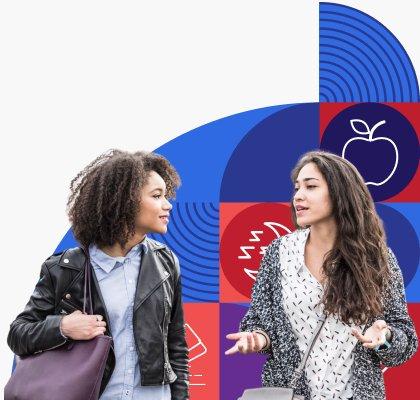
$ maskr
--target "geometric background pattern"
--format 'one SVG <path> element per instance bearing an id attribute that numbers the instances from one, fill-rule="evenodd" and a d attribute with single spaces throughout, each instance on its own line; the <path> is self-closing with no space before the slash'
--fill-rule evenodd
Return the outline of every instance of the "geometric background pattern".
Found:
<path id="1" fill-rule="evenodd" d="M 352 136 L 352 155 L 359 165 L 362 174 L 378 174 L 377 183 L 385 177 L 385 184 L 368 186 L 374 198 L 378 213 L 384 222 L 389 245 L 395 253 L 403 272 L 410 314 L 420 335 L 420 279 L 419 256 L 420 206 L 420 180 L 418 167 L 420 124 L 420 97 L 417 77 L 409 57 L 398 39 L 376 19 L 354 8 L 332 3 L 320 3 L 319 26 L 319 103 L 276 105 L 229 116 L 197 128 L 178 137 L 154 150 L 170 159 L 182 178 L 182 185 L 173 204 L 172 218 L 167 235 L 151 235 L 156 239 L 169 245 L 180 259 L 191 369 L 191 398 L 203 400 L 235 400 L 246 387 L 259 386 L 263 356 L 223 355 L 230 345 L 225 338 L 226 333 L 235 331 L 249 304 L 249 292 L 265 247 L 273 238 L 292 230 L 289 209 L 293 186 L 288 175 L 301 154 L 317 148 L 333 149 L 339 155 Z M 420 357 L 418 353 L 411 361 L 400 367 L 387 370 L 385 376 L 388 399 L 395 400 L 411 396 L 419 385 L 415 379 L 420 368 Z M 58 252 L 77 244 L 70 230 L 56 247 Z M 374 134 L 373 125 L 385 120 Z M 232 254 L 231 258 L 219 253 L 221 249 Z M 402 137 L 407 138 L 410 144 L 406 149 Z M 391 175 L 388 169 L 394 165 L 395 169 Z M 352 120 L 363 120 L 357 125 Z M 373 141 L 377 147 L 371 148 Z"/>

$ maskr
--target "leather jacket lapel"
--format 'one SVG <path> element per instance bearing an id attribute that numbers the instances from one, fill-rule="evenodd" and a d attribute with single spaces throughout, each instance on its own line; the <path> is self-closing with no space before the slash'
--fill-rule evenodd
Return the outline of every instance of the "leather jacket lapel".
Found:
<path id="1" fill-rule="evenodd" d="M 162 263 L 158 261 L 155 249 L 150 246 L 148 241 L 148 251 L 142 255 L 141 264 L 136 290 L 134 302 L 134 311 L 136 311 L 147 298 L 170 276 L 169 272 L 163 267 Z"/>

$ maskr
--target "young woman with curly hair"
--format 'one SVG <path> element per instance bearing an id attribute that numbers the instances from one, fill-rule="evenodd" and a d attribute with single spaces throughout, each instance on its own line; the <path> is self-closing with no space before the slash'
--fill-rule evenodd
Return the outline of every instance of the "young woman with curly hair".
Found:
<path id="1" fill-rule="evenodd" d="M 68 213 L 74 235 L 81 246 L 50 256 L 42 266 L 40 279 L 25 309 L 11 325 L 7 341 L 13 352 L 21 356 L 58 347 L 70 340 L 88 340 L 105 333 L 113 336 L 113 346 L 108 357 L 102 382 L 100 399 L 163 400 L 188 398 L 188 353 L 185 336 L 179 265 L 177 258 L 168 247 L 147 237 L 148 232 L 166 233 L 171 207 L 168 198 L 172 198 L 180 184 L 179 176 L 173 166 L 163 157 L 153 153 L 112 150 L 97 158 L 74 178 L 70 186 L 71 191 L 68 201 Z M 89 255 L 93 282 L 92 291 L 93 315 L 83 315 L 83 267 Z"/>
<path id="2" fill-rule="evenodd" d="M 386 245 L 385 233 L 367 186 L 354 166 L 347 160 L 327 152 L 313 151 L 301 157 L 291 175 L 295 190 L 292 202 L 292 214 L 297 230 L 273 241 L 265 252 L 253 290 L 251 306 L 239 325 L 241 332 L 227 335 L 237 343 L 225 354 L 260 352 L 268 354 L 262 377 L 263 386 L 280 387 L 294 387 L 295 393 L 307 399 L 385 400 L 385 389 L 380 365 L 388 367 L 399 365 L 408 360 L 416 351 L 418 344 L 412 321 L 408 315 L 402 274 L 394 254 Z M 306 362 L 304 373 L 297 377 L 295 372 L 322 319 L 326 319 Z"/>

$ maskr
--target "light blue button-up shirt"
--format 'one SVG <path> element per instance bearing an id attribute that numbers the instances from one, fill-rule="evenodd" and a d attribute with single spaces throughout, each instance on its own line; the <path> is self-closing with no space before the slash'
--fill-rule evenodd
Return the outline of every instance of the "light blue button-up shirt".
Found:
<path id="1" fill-rule="evenodd" d="M 125 257 L 111 257 L 94 245 L 89 248 L 92 265 L 100 287 L 101 292 L 109 317 L 109 329 L 113 338 L 116 363 L 113 373 L 102 395 L 99 400 L 171 400 L 170 385 L 154 386 L 141 386 L 141 364 L 137 353 L 133 330 L 133 307 L 141 261 L 142 251 L 147 252 L 148 249 L 144 241 L 133 247 Z"/>

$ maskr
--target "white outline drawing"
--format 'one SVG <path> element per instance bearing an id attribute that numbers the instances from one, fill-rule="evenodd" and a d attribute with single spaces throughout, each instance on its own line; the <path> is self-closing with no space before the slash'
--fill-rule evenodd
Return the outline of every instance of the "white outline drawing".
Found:
<path id="1" fill-rule="evenodd" d="M 200 337 L 198 335 L 191 327 L 188 323 L 185 323 L 184 325 L 187 331 L 187 328 L 192 334 L 197 341 L 198 342 L 188 349 L 189 353 L 190 352 L 197 347 L 201 345 L 204 350 L 202 352 L 190 359 L 189 360 L 189 365 L 193 361 L 200 357 L 201 357 L 207 353 L 207 348 Z M 206 383 L 190 383 L 189 386 L 206 386 Z M 201 374 L 191 374 L 190 372 L 189 376 L 192 377 L 199 377 L 201 378 L 205 375 Z"/>
<path id="2" fill-rule="evenodd" d="M 288 233 L 292 232 L 285 226 L 279 223 L 275 222 L 264 222 L 263 225 L 267 227 L 273 231 L 278 239 L 281 235 L 275 227 L 279 227 L 283 229 Z M 258 270 L 249 269 L 244 267 L 243 270 L 251 279 L 255 280 L 258 273 Z M 250 234 L 254 237 L 248 240 L 251 241 L 260 241 L 260 238 L 256 239 L 255 233 L 263 234 L 263 231 L 252 230 Z M 259 254 L 264 255 L 266 250 L 268 246 L 260 246 Z M 251 255 L 246 251 L 247 256 L 238 256 L 238 259 L 250 259 Z M 249 249 L 254 249 L 254 246 L 240 246 L 240 248 L 245 254 L 244 248 Z"/>
<path id="3" fill-rule="evenodd" d="M 206 386 L 206 383 L 189 383 L 189 386 Z M 203 374 L 189 374 L 190 377 L 203 377 Z"/>
<path id="4" fill-rule="evenodd" d="M 197 339 L 197 343 L 195 344 L 190 348 L 187 350 L 190 352 L 198 346 L 202 346 L 204 350 L 202 352 L 190 359 L 189 358 L 189 363 L 190 363 L 200 357 L 207 353 L 207 348 L 200 337 L 198 335 L 191 327 L 188 323 L 185 323 L 185 327 L 186 329 L 188 328 L 196 339 Z"/>
<path id="5" fill-rule="evenodd" d="M 291 233 L 291 231 L 285 226 L 279 223 L 275 222 L 264 222 L 263 224 L 272 230 L 275 234 L 278 239 L 281 236 L 277 230 L 273 227 L 275 226 L 279 227 L 285 230 L 286 232 Z"/>
<path id="6" fill-rule="evenodd" d="M 384 120 L 380 121 L 377 123 L 370 129 L 368 125 L 364 120 L 358 119 L 351 119 L 350 123 L 353 129 L 357 134 L 364 135 L 368 135 L 368 138 L 355 137 L 347 141 L 344 146 L 342 152 L 342 158 L 346 159 L 345 158 L 345 152 L 347 147 L 352 141 L 359 140 L 365 141 L 372 142 L 380 140 L 385 140 L 389 142 L 393 145 L 395 152 L 396 156 L 396 160 L 393 168 L 391 173 L 386 179 L 379 183 L 373 182 L 366 182 L 366 185 L 380 186 L 387 182 L 394 174 L 398 165 L 399 160 L 399 156 L 398 149 L 394 141 L 389 138 L 385 137 L 378 137 L 373 140 L 373 134 L 376 129 L 380 126 L 385 124 L 387 122 Z M 358 122 L 365 126 L 366 130 L 365 132 L 358 130 L 354 123 Z"/>

